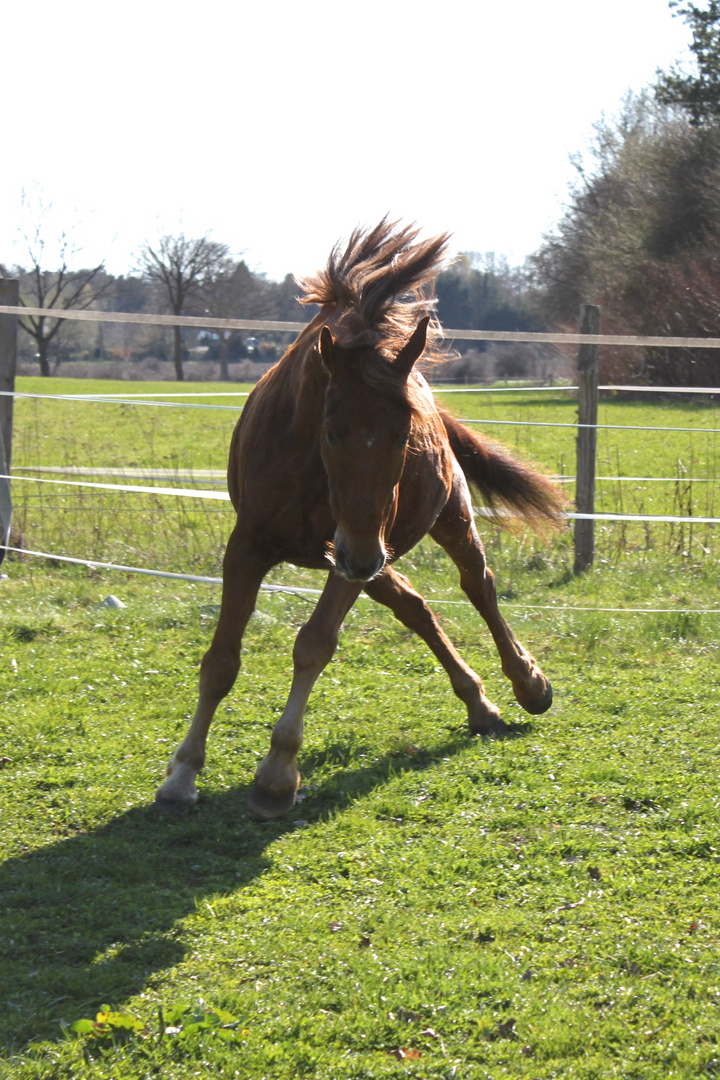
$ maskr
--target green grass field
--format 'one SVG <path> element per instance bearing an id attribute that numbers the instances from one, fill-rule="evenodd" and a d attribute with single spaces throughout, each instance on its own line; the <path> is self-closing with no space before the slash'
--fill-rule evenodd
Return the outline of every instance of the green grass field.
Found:
<path id="1" fill-rule="evenodd" d="M 361 598 L 345 623 L 338 652 L 312 696 L 301 758 L 302 800 L 286 820 L 258 824 L 245 811 L 245 794 L 290 684 L 292 639 L 311 609 L 308 598 L 263 593 L 246 638 L 242 674 L 213 724 L 198 810 L 171 818 L 152 813 L 151 798 L 194 706 L 197 667 L 217 615 L 217 586 L 137 577 L 26 558 L 7 559 L 0 588 L 0 694 L 6 738 L 0 753 L 0 1044 L 0 1077 L 29 1079 L 246 1077 L 258 1080 L 396 1078 L 700 1078 L 720 1075 L 719 769 L 720 765 L 720 629 L 716 532 L 712 526 L 616 524 L 599 527 L 596 567 L 574 579 L 569 535 L 550 544 L 485 531 L 505 614 L 554 682 L 557 700 L 548 714 L 531 720 L 515 704 L 486 630 L 461 598 L 450 563 L 429 543 L 404 559 L 404 570 L 428 598 L 514 729 L 504 741 L 469 739 L 463 710 L 431 655 L 384 611 Z M 232 515 L 224 504 L 48 486 L 41 494 L 15 484 L 17 522 L 25 547 L 146 566 L 215 573 Z M 58 464 L 198 469 L 223 468 L 233 413 L 21 400 L 17 404 L 14 466 Z M 599 510 L 710 515 L 717 467 L 714 405 L 611 402 L 602 405 L 600 423 L 704 428 L 702 433 L 602 431 L 600 437 L 601 476 L 668 477 L 666 483 L 602 481 Z M 458 416 L 572 423 L 575 402 L 549 392 L 447 397 Z M 573 431 L 568 428 L 489 428 L 554 473 L 573 474 Z M 283 566 L 273 579 L 315 587 L 318 576 Z M 110 592 L 127 604 L 121 611 L 100 606 Z M 20 389 L 48 388 L 48 381 L 24 380 Z M 82 392 L 128 388 L 82 384 Z"/>

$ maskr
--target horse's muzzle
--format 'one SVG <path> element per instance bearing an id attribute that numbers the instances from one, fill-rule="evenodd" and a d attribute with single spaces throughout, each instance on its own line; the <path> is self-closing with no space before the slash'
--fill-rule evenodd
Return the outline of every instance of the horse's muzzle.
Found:
<path id="1" fill-rule="evenodd" d="M 352 555 L 341 542 L 336 541 L 334 548 L 334 559 L 336 571 L 344 578 L 349 581 L 366 582 L 377 576 L 385 566 L 386 560 L 386 554 L 382 548 L 374 559 L 360 559 Z"/>

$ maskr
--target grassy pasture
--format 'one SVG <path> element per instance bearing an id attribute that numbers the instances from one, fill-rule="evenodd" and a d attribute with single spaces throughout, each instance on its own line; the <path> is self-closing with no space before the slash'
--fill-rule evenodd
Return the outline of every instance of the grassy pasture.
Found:
<path id="1" fill-rule="evenodd" d="M 264 593 L 248 631 L 242 675 L 214 722 L 198 811 L 176 817 L 155 816 L 148 807 L 169 752 L 184 732 L 194 702 L 197 665 L 210 636 L 218 597 L 215 586 L 132 577 L 23 559 L 8 560 L 0 587 L 0 694 L 6 738 L 0 757 L 0 1043 L 0 1075 L 25 1080 L 168 1077 L 337 1078 L 684 1078 L 720 1075 L 720 977 L 718 759 L 720 755 L 719 621 L 718 573 L 713 527 L 605 525 L 599 529 L 599 557 L 593 572 L 573 580 L 568 537 L 549 545 L 486 532 L 506 615 L 553 679 L 557 700 L 549 714 L 531 720 L 514 704 L 487 633 L 461 599 L 447 560 L 428 543 L 410 554 L 403 567 L 443 617 L 446 628 L 513 725 L 513 739 L 469 740 L 459 705 L 432 656 L 381 610 L 361 599 L 348 617 L 337 655 L 312 696 L 302 757 L 303 799 L 285 821 L 260 825 L 246 814 L 243 797 L 289 686 L 292 639 L 311 607 L 301 598 Z M 49 487 L 40 495 L 14 486 L 26 546 L 141 565 L 215 573 L 231 514 L 221 504 Z M 223 468 L 233 413 L 19 401 L 15 466 L 62 463 L 186 469 Z M 671 402 L 660 407 L 613 401 L 601 406 L 601 422 L 706 428 L 704 434 L 600 432 L 601 475 L 678 477 L 664 483 L 603 481 L 600 509 L 668 514 L 690 498 L 695 516 L 710 515 L 716 471 L 714 405 Z M 549 392 L 447 398 L 460 416 L 571 423 L 575 403 Z M 569 428 L 496 429 L 550 471 L 572 474 L 573 434 Z M 63 1026 L 93 1019 L 104 1004 L 115 1011 L 85 1033 L 65 1036 Z M 275 579 L 314 585 L 318 577 L 285 567 Z M 119 612 L 98 605 L 111 591 L 127 604 Z M 600 609 L 629 607 L 668 609 L 642 615 Z"/>

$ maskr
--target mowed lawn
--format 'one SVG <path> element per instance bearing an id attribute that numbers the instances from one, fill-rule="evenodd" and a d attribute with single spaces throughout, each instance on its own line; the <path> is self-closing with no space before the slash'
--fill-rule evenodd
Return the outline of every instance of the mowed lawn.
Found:
<path id="1" fill-rule="evenodd" d="M 242 673 L 213 724 L 198 809 L 173 817 L 152 812 L 153 792 L 194 708 L 198 664 L 217 618 L 217 586 L 147 578 L 29 558 L 6 560 L 0 591 L 0 695 L 6 739 L 0 754 L 0 1042 L 0 1076 L 26 1078 L 293 1077 L 658 1078 L 720 1076 L 720 927 L 718 915 L 720 705 L 717 534 L 713 526 L 608 523 L 599 528 L 596 566 L 580 579 L 571 576 L 572 544 L 567 535 L 549 544 L 484 529 L 505 615 L 552 679 L 557 696 L 550 713 L 531 719 L 514 703 L 487 631 L 462 598 L 449 561 L 428 542 L 405 558 L 403 568 L 429 600 L 513 728 L 505 741 L 471 739 L 464 728 L 464 711 L 431 654 L 386 613 L 362 597 L 346 621 L 338 651 L 312 696 L 300 764 L 304 782 L 298 806 L 282 821 L 261 824 L 246 814 L 244 797 L 290 684 L 292 639 L 311 609 L 312 597 L 262 593 L 246 638 Z M 26 547 L 57 554 L 215 574 L 232 513 L 223 503 L 48 486 L 41 497 L 15 485 L 16 521 Z M 17 407 L 16 466 L 60 464 L 186 470 L 223 469 L 232 412 L 20 400 Z M 603 481 L 600 509 L 625 512 L 713 516 L 716 410 L 713 404 L 610 402 L 601 406 L 601 423 L 692 428 L 693 432 L 625 432 L 608 427 L 600 435 L 601 475 L 637 478 Z M 576 405 L 560 392 L 447 396 L 457 415 L 571 424 Z M 572 428 L 507 428 L 502 435 L 552 472 L 573 474 Z M 320 577 L 283 566 L 272 580 L 315 588 Z M 148 384 L 83 384 L 74 391 L 149 390 Z M 122 610 L 101 605 L 110 593 L 124 601 Z"/>

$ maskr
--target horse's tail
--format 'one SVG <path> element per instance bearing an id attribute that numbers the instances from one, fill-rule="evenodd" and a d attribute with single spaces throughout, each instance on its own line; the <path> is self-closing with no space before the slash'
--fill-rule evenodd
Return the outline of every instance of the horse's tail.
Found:
<path id="1" fill-rule="evenodd" d="M 507 516 L 502 511 L 512 511 L 539 534 L 562 526 L 567 503 L 563 493 L 553 481 L 516 459 L 500 444 L 469 429 L 443 409 L 439 409 L 440 415 L 446 430 L 453 452 L 469 483 L 478 490 L 486 506 L 497 515 L 497 523 L 511 528 L 513 515 Z"/>

